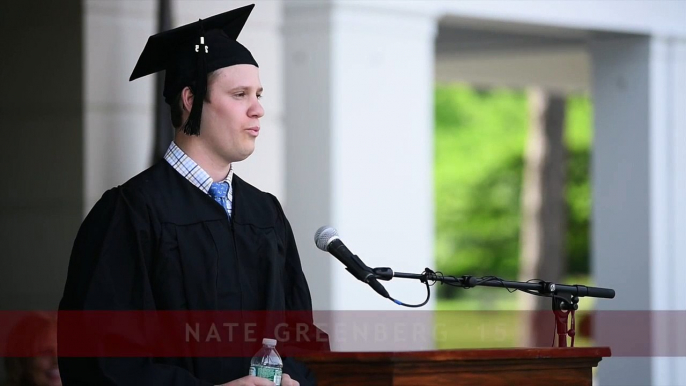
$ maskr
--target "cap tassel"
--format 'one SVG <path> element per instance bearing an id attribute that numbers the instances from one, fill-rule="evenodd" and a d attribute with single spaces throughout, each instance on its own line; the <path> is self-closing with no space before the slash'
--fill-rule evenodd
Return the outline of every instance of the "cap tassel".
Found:
<path id="1" fill-rule="evenodd" d="M 184 126 L 184 133 L 188 135 L 199 135 L 203 104 L 206 96 L 207 88 L 207 70 L 206 55 L 208 52 L 208 48 L 205 44 L 204 37 L 204 30 L 201 19 L 199 23 L 200 32 L 199 33 L 200 44 L 195 45 L 196 57 L 196 83 L 194 93 L 194 99 L 191 111 L 187 120 Z"/>

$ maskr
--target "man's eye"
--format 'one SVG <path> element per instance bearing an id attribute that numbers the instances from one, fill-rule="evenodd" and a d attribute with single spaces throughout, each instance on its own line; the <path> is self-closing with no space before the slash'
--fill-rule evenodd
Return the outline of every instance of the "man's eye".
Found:
<path id="1" fill-rule="evenodd" d="M 236 93 L 235 96 L 238 97 L 244 97 L 245 95 L 246 94 L 242 92 L 240 93 Z"/>
<path id="2" fill-rule="evenodd" d="M 257 94 L 257 99 L 259 99 L 257 100 L 262 99 L 262 95 L 261 94 Z"/>

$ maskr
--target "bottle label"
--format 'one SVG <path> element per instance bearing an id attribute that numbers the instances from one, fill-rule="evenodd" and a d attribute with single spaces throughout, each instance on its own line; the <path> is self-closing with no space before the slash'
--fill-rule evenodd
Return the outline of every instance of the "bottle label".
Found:
<path id="1" fill-rule="evenodd" d="M 282 369 L 273 367 L 261 366 L 251 366 L 249 371 L 249 375 L 256 376 L 262 378 L 267 379 L 275 383 L 276 386 L 280 386 L 281 382 L 282 373 Z"/>

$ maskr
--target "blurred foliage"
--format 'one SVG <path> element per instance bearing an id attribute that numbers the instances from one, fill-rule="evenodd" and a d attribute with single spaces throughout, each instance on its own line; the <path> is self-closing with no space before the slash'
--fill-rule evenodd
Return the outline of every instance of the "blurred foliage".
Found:
<path id="1" fill-rule="evenodd" d="M 434 341 L 437 349 L 495 348 L 510 348 L 521 347 L 521 335 L 525 325 L 525 314 L 517 310 L 517 296 L 511 296 L 498 302 L 495 306 L 489 309 L 485 309 L 475 302 L 471 302 L 467 299 L 449 300 L 439 300 L 436 304 L 436 310 L 434 314 Z M 584 307 L 576 313 L 577 328 L 575 340 L 575 347 L 593 347 L 595 342 L 585 333 L 588 329 L 581 327 L 582 323 L 588 323 L 591 308 Z M 553 330 L 553 325 L 545 325 L 540 328 Z M 550 322 L 554 323 L 552 316 Z M 551 342 L 553 337 L 551 333 Z"/>
<path id="2" fill-rule="evenodd" d="M 568 99 L 565 138 L 568 154 L 566 195 L 568 220 L 567 241 L 568 274 L 590 274 L 590 242 L 591 192 L 591 183 L 590 155 L 592 143 L 592 107 L 590 99 L 584 96 L 576 96 Z"/>
<path id="3" fill-rule="evenodd" d="M 522 184 L 525 146 L 529 119 L 526 92 L 503 89 L 476 90 L 466 85 L 437 86 L 435 93 L 435 158 L 436 252 L 437 268 L 445 274 L 494 275 L 509 279 L 516 279 L 518 271 L 520 224 L 520 199 Z M 567 198 L 569 227 L 567 238 L 568 274 L 588 274 L 589 246 L 590 188 L 589 179 L 589 149 L 592 141 L 590 100 L 584 96 L 568 97 L 565 139 L 568 149 L 568 165 Z M 455 292 L 442 290 L 438 295 L 449 296 Z"/>

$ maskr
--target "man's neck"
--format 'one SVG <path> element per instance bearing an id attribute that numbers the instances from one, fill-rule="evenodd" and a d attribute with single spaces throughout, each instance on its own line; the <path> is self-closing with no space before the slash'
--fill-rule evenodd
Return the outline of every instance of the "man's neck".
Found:
<path id="1" fill-rule="evenodd" d="M 224 180 L 228 175 L 231 168 L 231 164 L 213 154 L 212 152 L 202 146 L 202 144 L 192 138 L 185 137 L 184 139 L 176 138 L 175 142 L 179 148 L 184 151 L 184 153 L 199 165 L 215 182 Z"/>

